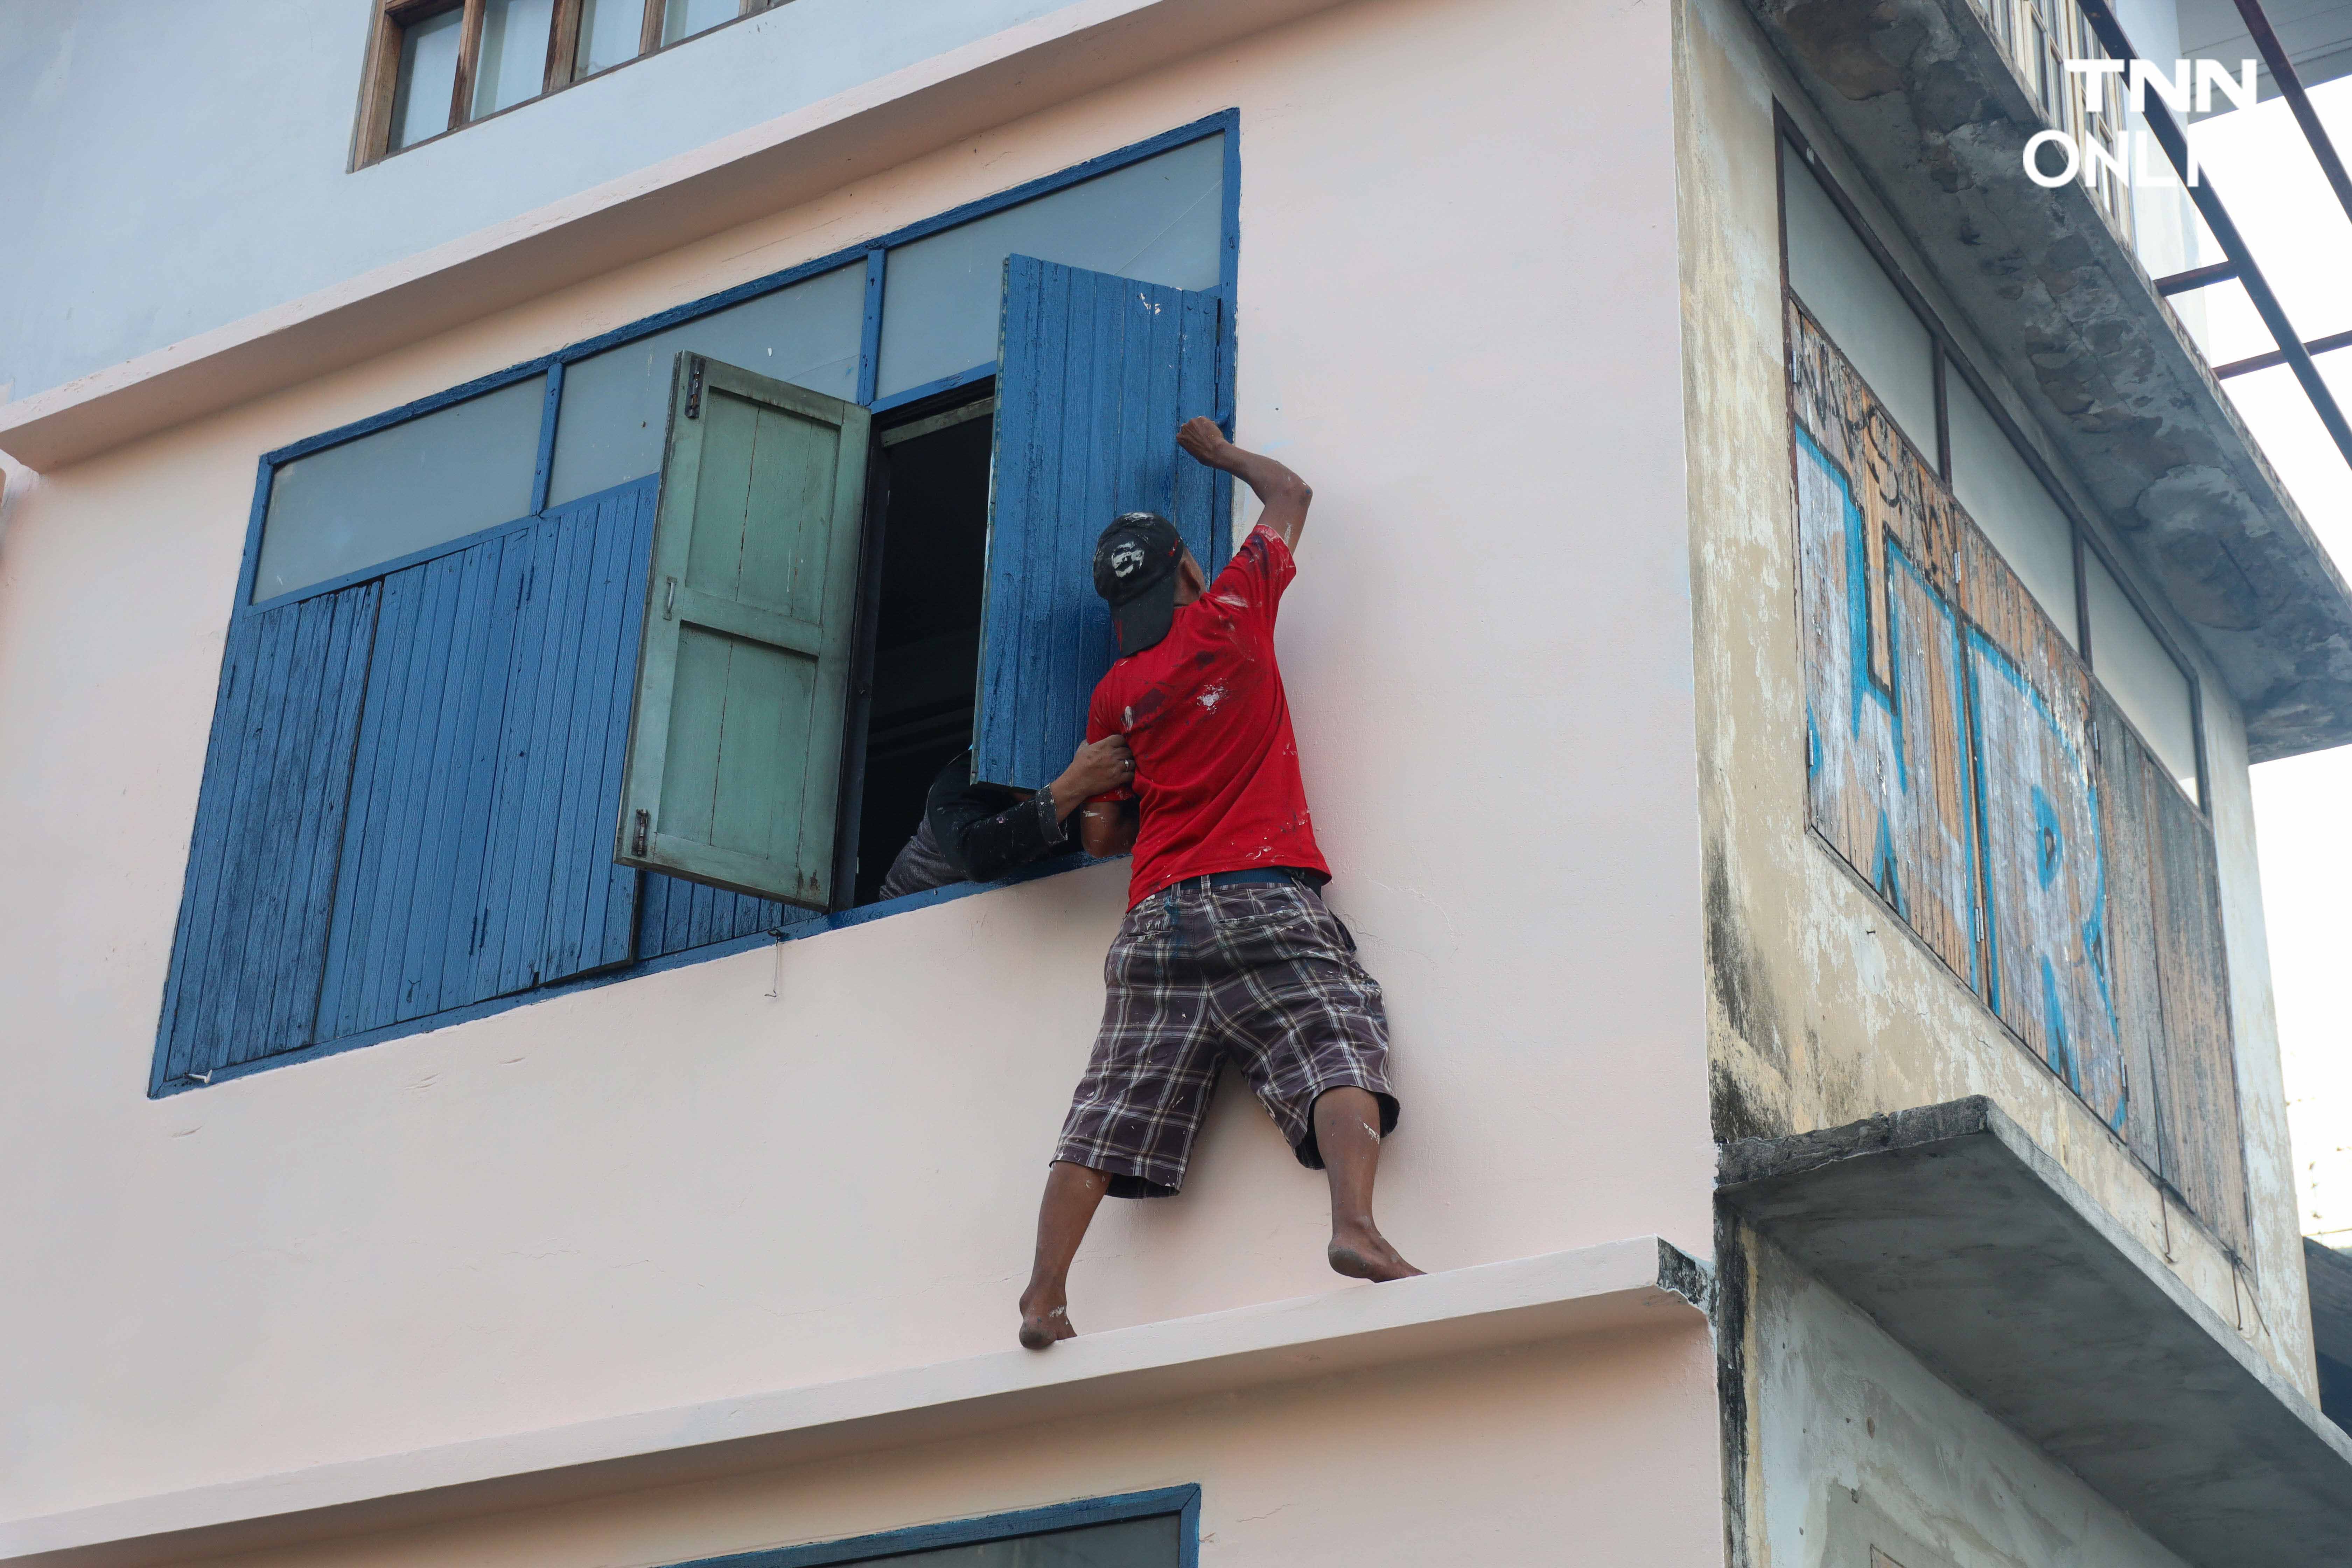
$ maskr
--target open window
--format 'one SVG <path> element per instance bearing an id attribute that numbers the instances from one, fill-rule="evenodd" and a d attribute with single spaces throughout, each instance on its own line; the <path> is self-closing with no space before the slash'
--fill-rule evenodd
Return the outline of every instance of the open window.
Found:
<path id="1" fill-rule="evenodd" d="M 998 745 L 997 780 L 1042 783 L 1076 744 L 1085 695 L 1108 654 L 1085 553 L 1112 509 L 1152 505 L 1179 517 L 1205 562 L 1223 558 L 1207 476 L 1178 470 L 1171 422 L 1227 402 L 1213 363 L 1234 254 L 1231 116 L 1219 118 L 264 455 L 225 651 L 158 1026 L 151 1092 L 161 1094 L 446 1024 L 631 968 L 717 955 L 866 901 L 918 820 L 929 780 L 978 736 Z M 421 26 L 417 68 L 430 77 L 477 35 L 476 82 L 525 62 L 551 0 L 376 0 L 380 20 Z M 655 15 L 689 29 L 740 1 L 554 0 L 555 35 L 620 38 Z M 643 855 L 623 799 L 635 719 L 647 815 Z M 654 540 L 667 461 L 671 517 Z M 449 102 L 454 77 L 409 101 Z M 1003 666 L 984 690 L 982 644 Z"/>
<path id="2" fill-rule="evenodd" d="M 865 409 L 690 353 L 677 357 L 615 856 L 620 863 L 816 910 L 869 899 L 893 855 L 917 827 L 931 779 L 968 746 L 975 781 L 1035 790 L 1057 774 L 1083 737 L 1087 696 L 1112 659 L 1107 611 L 1091 588 L 1091 551 L 1099 530 L 1118 511 L 1154 509 L 1174 520 L 1198 558 L 1214 563 L 1218 477 L 1178 458 L 1172 436 L 1184 416 L 1218 408 L 1216 297 L 1016 256 L 1003 265 L 998 377 L 915 407 L 881 435 L 875 458 Z"/>

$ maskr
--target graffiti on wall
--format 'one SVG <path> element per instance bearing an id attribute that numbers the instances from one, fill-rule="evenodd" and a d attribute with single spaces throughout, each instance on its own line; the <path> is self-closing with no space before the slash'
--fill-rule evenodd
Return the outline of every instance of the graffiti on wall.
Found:
<path id="1" fill-rule="evenodd" d="M 1996 1013 L 2113 1128 L 2126 1126 L 2132 1088 L 2108 965 L 2103 826 L 2089 739 L 2086 680 L 2069 647 L 1816 323 L 1792 300 L 1790 310 L 1810 818 L 1816 831 Z"/>

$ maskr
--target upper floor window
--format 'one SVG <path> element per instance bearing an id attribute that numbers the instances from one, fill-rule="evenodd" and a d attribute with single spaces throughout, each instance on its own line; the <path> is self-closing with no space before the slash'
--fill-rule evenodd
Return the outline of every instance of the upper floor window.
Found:
<path id="1" fill-rule="evenodd" d="M 780 0 L 380 0 L 362 97 L 358 161 L 372 162 L 737 18 L 770 8 Z"/>

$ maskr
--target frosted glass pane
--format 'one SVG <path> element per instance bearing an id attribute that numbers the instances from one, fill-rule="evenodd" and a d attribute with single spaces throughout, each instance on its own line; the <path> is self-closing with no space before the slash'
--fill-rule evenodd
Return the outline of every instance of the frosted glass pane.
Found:
<path id="1" fill-rule="evenodd" d="M 2190 683 L 2099 558 L 2085 552 L 2086 595 L 2091 637 L 2091 661 L 2097 677 L 2167 770 L 2194 799 L 2198 795 L 2193 702 Z"/>
<path id="2" fill-rule="evenodd" d="M 1790 284 L 1930 465 L 1937 463 L 1931 336 L 1794 148 L 1784 146 L 1786 233 Z"/>
<path id="3" fill-rule="evenodd" d="M 1952 448 L 1952 492 L 2073 646 L 2078 641 L 2071 523 L 1976 395 L 1958 374 L 1947 376 L 1948 422 Z"/>
<path id="4" fill-rule="evenodd" d="M 1220 134 L 894 249 L 888 254 L 877 393 L 884 396 L 996 360 L 1004 258 L 1016 252 L 1045 260 L 1181 289 L 1208 289 L 1220 282 L 1224 140 Z"/>
<path id="5" fill-rule="evenodd" d="M 403 33 L 400 65 L 392 113 L 390 145 L 394 151 L 448 130 L 463 20 L 462 9 L 453 9 L 408 26 Z"/>
<path id="6" fill-rule="evenodd" d="M 575 75 L 583 76 L 626 62 L 638 54 L 646 0 L 584 0 L 576 55 Z"/>
<path id="7" fill-rule="evenodd" d="M 736 16 L 740 12 L 739 0 L 667 0 L 662 37 L 665 44 L 688 37 Z"/>
<path id="8" fill-rule="evenodd" d="M 398 557 L 529 513 L 544 400 L 544 377 L 535 377 L 278 467 L 271 487 L 254 594 L 257 601 Z"/>
<path id="9" fill-rule="evenodd" d="M 554 0 L 486 0 L 471 113 L 476 119 L 537 96 L 542 91 Z"/>
<path id="10" fill-rule="evenodd" d="M 568 365 L 566 369 L 549 502 L 556 505 L 658 470 L 675 356 L 685 350 L 845 400 L 856 399 L 864 315 L 865 268 L 856 263 Z"/>

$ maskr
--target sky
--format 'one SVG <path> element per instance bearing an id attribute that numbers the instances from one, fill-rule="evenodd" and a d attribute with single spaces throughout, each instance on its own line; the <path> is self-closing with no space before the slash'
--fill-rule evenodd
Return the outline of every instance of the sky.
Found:
<path id="1" fill-rule="evenodd" d="M 2252 778 L 2264 911 L 2304 1231 L 2333 1245 L 2352 1247 L 2352 746 L 2256 766 Z M 2283 100 L 2205 119 L 2189 132 L 2200 162 L 2295 328 L 2305 341 L 2352 329 L 2352 220 L 2338 205 Z M 2347 581 L 2352 581 L 2352 470 L 2322 427 L 2289 369 L 2284 366 L 2222 383 Z M 2240 284 L 2205 289 L 2209 358 L 2218 364 L 2273 347 Z M 2311 100 L 2340 154 L 2352 157 L 2352 78 L 2312 89 Z M 2352 348 L 2315 359 L 2340 405 L 2352 414 Z M 2221 258 L 2209 237 L 2200 261 Z"/>

